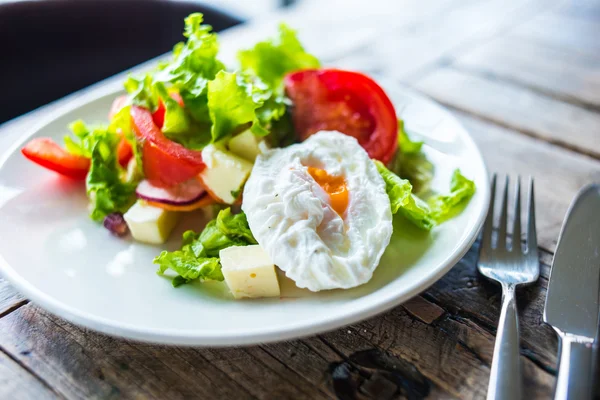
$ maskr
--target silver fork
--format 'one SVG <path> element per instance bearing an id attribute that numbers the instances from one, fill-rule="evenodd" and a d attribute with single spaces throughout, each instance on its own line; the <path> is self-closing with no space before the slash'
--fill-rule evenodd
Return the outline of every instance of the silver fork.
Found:
<path id="1" fill-rule="evenodd" d="M 509 247 L 507 240 L 509 179 L 507 175 L 503 195 L 496 244 L 493 245 L 492 236 L 494 221 L 494 202 L 496 187 L 496 174 L 492 179 L 490 204 L 483 231 L 478 268 L 481 274 L 502 284 L 502 305 L 494 350 L 487 396 L 488 400 L 496 399 L 501 400 L 507 399 L 517 400 L 522 398 L 521 392 L 522 382 L 519 346 L 518 315 L 516 305 L 515 290 L 518 285 L 535 282 L 539 276 L 539 264 L 536 233 L 533 179 L 529 180 L 527 235 L 526 246 L 521 246 L 521 230 L 520 181 L 518 177 L 515 192 L 512 242 Z"/>

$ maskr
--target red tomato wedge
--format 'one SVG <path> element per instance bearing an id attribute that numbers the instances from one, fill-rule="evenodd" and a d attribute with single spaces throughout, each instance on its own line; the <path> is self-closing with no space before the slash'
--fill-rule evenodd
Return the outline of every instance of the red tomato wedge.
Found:
<path id="1" fill-rule="evenodd" d="M 90 167 L 90 160 L 82 156 L 72 154 L 58 144 L 52 138 L 35 138 L 28 142 L 21 151 L 24 156 L 39 165 L 68 177 L 76 179 L 85 179 Z M 133 154 L 130 144 L 123 138 L 119 144 L 117 150 L 119 163 L 122 167 L 126 167 Z"/>
<path id="2" fill-rule="evenodd" d="M 42 137 L 33 139 L 27 143 L 21 151 L 23 155 L 32 161 L 50 170 L 57 172 L 62 175 L 75 179 L 85 179 L 90 166 L 90 160 L 84 157 L 72 154 L 68 152 L 51 139 Z"/>
<path id="3" fill-rule="evenodd" d="M 166 109 L 161 99 L 159 99 L 157 108 L 152 115 L 154 122 L 159 128 L 163 127 Z M 174 92 L 170 93 L 170 97 L 174 99 L 178 102 L 180 106 L 184 106 L 183 100 L 179 93 Z"/>
<path id="4" fill-rule="evenodd" d="M 393 104 L 380 86 L 369 77 L 356 72 L 333 69 L 309 69 L 288 74 L 284 80 L 286 92 L 293 103 L 292 116 L 296 132 L 302 140 L 321 130 L 336 130 L 356 138 L 372 159 L 377 159 L 387 164 L 391 160 L 397 149 L 397 118 Z"/>
<path id="5" fill-rule="evenodd" d="M 205 165 L 200 151 L 190 150 L 181 145 L 166 138 L 154 121 L 152 114 L 148 110 L 138 106 L 131 106 L 131 113 L 133 125 L 136 136 L 142 144 L 142 155 L 144 172 L 147 179 L 153 184 L 158 186 L 169 187 L 185 181 L 197 175 L 204 169 Z"/>
<path id="6" fill-rule="evenodd" d="M 123 137 L 119 143 L 117 149 L 119 163 L 122 167 L 126 167 L 133 155 L 133 150 L 131 146 L 127 140 Z"/>

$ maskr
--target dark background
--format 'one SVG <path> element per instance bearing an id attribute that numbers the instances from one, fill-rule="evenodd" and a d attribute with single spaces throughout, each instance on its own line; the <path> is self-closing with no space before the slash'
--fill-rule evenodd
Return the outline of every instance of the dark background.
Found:
<path id="1" fill-rule="evenodd" d="M 127 0 L 83 0 L 77 1 L 55 0 L 39 1 L 15 2 L 0 4 L 0 86 L 3 95 L 0 104 L 0 123 L 4 122 L 124 70 L 171 50 L 172 46 L 183 39 L 183 19 L 193 11 L 204 12 L 206 22 L 212 25 L 217 32 L 242 22 L 241 18 L 222 12 L 193 1 Z"/>

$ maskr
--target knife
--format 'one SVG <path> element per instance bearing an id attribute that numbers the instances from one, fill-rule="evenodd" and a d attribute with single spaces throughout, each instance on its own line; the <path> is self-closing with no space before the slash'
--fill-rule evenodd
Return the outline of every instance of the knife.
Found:
<path id="1" fill-rule="evenodd" d="M 555 399 L 590 399 L 592 395 L 593 381 L 593 352 L 592 347 L 598 327 L 600 276 L 600 184 L 585 186 L 578 194 L 570 206 L 562 227 L 552 265 L 544 312 L 544 321 L 555 329 L 560 339 L 558 369 L 558 375 L 555 388 Z"/>

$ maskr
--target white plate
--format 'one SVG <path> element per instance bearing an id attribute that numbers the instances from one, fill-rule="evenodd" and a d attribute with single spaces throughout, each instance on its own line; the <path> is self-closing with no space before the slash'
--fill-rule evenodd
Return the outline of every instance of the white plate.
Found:
<path id="1" fill-rule="evenodd" d="M 434 229 L 429 236 L 409 227 L 396 225 L 392 240 L 372 280 L 367 284 L 354 289 L 313 293 L 295 288 L 290 281 L 282 281 L 282 299 L 233 301 L 223 283 L 185 285 L 175 290 L 167 279 L 157 276 L 152 260 L 161 248 L 112 237 L 105 229 L 88 218 L 83 184 L 66 180 L 27 161 L 19 152 L 22 143 L 30 137 L 49 136 L 61 142 L 69 122 L 81 118 L 89 122 L 104 122 L 111 102 L 118 90 L 118 85 L 90 91 L 64 107 L 9 150 L 0 163 L 0 272 L 22 293 L 43 308 L 76 324 L 109 334 L 137 340 L 169 344 L 198 345 L 239 345 L 288 339 L 333 329 L 374 315 L 397 305 L 424 290 L 450 269 L 466 252 L 474 241 L 485 216 L 489 195 L 488 176 L 480 153 L 469 135 L 454 117 L 438 105 L 409 91 L 388 85 L 387 90 L 411 132 L 427 140 L 426 153 L 437 169 L 432 187 L 446 192 L 452 171 L 457 167 L 476 182 L 478 191 L 460 215 Z M 181 225 L 166 247 L 172 249 L 179 246 L 179 233 L 187 228 L 202 229 L 202 215 L 196 215 Z"/>

